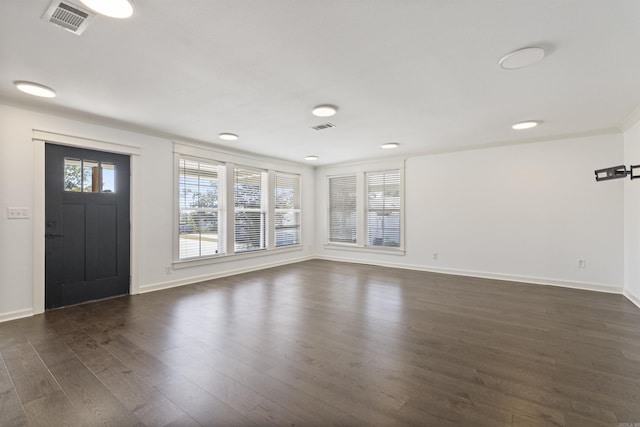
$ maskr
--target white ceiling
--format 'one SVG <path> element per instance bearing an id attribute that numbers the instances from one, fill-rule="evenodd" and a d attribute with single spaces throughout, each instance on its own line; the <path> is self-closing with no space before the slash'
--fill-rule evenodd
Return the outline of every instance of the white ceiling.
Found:
<path id="1" fill-rule="evenodd" d="M 296 0 L 135 0 L 136 14 L 126 21 L 98 16 L 80 37 L 41 20 L 50 0 L 0 0 L 0 102 L 70 114 L 177 138 L 190 139 L 299 162 L 309 153 L 321 156 L 317 164 L 453 150 L 619 128 L 640 103 L 640 0 Z M 503 55 L 528 45 L 545 47 L 548 57 L 529 68 L 507 71 L 497 65 Z M 14 80 L 30 80 L 50 86 L 59 93 L 56 99 L 33 99 L 14 89 Z M 339 105 L 338 115 L 324 120 L 311 115 L 312 106 L 324 103 Z M 544 120 L 544 125 L 529 131 L 512 131 L 511 123 L 530 119 Z M 221 131 L 239 134 L 240 140 L 227 143 L 216 138 Z M 329 120 L 338 127 L 318 132 L 309 127 Z M 392 151 L 379 149 L 382 142 L 400 141 L 401 147 Z"/>

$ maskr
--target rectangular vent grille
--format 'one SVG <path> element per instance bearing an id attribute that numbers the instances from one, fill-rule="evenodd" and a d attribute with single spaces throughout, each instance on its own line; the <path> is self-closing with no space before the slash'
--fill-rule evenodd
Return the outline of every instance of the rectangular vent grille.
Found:
<path id="1" fill-rule="evenodd" d="M 94 15 L 72 4 L 65 2 L 61 2 L 58 0 L 54 0 L 49 6 L 42 19 L 65 29 L 75 34 L 81 34 L 86 28 L 88 24 Z"/>
<path id="2" fill-rule="evenodd" d="M 326 123 L 315 126 L 312 126 L 312 129 L 317 130 L 323 130 L 336 127 L 337 126 L 333 124 L 328 122 Z"/>

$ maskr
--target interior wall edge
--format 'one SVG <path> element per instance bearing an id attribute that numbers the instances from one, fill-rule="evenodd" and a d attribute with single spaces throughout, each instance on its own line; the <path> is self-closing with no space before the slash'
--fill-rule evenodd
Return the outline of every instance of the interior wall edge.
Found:
<path id="1" fill-rule="evenodd" d="M 623 132 L 627 132 L 629 130 L 639 122 L 640 122 L 640 105 L 633 109 L 621 123 L 620 128 Z"/>
<path id="2" fill-rule="evenodd" d="M 183 279 L 139 286 L 139 294 L 147 293 L 165 289 L 188 285 L 205 281 L 261 270 L 314 259 L 315 257 L 311 255 L 299 257 L 273 262 L 266 263 L 235 269 L 203 275 L 190 277 Z"/>
<path id="3" fill-rule="evenodd" d="M 640 308 L 640 296 L 637 295 L 633 293 L 630 289 L 626 288 L 623 291 L 623 295 L 631 302 L 639 308 Z"/>
<path id="4" fill-rule="evenodd" d="M 196 276 L 185 279 L 164 282 L 141 286 L 138 293 L 143 294 L 197 283 L 235 275 L 316 259 L 348 263 L 374 265 L 382 267 L 405 269 L 451 275 L 517 282 L 547 286 L 555 286 L 567 288 L 625 295 L 627 299 L 640 308 L 640 296 L 636 295 L 629 290 L 617 285 L 582 282 L 524 276 L 456 269 L 436 268 L 411 264 L 374 262 L 366 260 L 318 255 L 309 255 L 281 261 L 267 263 L 205 275 Z M 36 314 L 32 308 L 0 313 L 0 323 L 31 316 Z"/>
<path id="5" fill-rule="evenodd" d="M 446 268 L 436 268 L 427 266 L 397 263 L 375 262 L 366 260 L 327 256 L 323 255 L 321 256 L 316 256 L 316 259 L 341 262 L 372 265 L 383 267 L 395 268 L 444 274 L 487 279 L 495 280 L 516 282 L 548 286 L 555 286 L 573 289 L 618 294 L 623 294 L 623 286 L 619 285 L 563 280 L 558 279 L 506 274 L 502 273 Z"/>
<path id="6" fill-rule="evenodd" d="M 9 312 L 4 313 L 0 313 L 0 323 L 18 319 L 32 316 L 35 314 L 33 308 L 26 308 L 28 309 L 17 310 Z"/>

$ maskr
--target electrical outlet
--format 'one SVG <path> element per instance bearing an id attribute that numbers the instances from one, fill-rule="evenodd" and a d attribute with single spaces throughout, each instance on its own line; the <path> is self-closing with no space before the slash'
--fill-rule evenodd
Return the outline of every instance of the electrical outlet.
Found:
<path id="1" fill-rule="evenodd" d="M 434 252 L 432 258 L 433 256 L 433 260 L 437 260 L 438 258 L 438 253 L 436 252 Z"/>
<path id="2" fill-rule="evenodd" d="M 172 267 L 171 265 L 167 265 L 165 269 L 166 274 L 168 275 L 172 273 Z"/>
<path id="3" fill-rule="evenodd" d="M 7 218 L 10 219 L 28 219 L 29 217 L 29 208 L 23 207 L 11 207 L 7 208 Z"/>
<path id="4" fill-rule="evenodd" d="M 578 259 L 577 263 L 577 267 L 580 268 L 586 268 L 586 261 L 583 259 Z"/>

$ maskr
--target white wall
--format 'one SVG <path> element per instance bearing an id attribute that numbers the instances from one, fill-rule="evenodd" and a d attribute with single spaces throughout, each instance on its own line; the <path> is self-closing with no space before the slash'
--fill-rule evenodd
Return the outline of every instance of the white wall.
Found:
<path id="1" fill-rule="evenodd" d="M 640 307 L 640 179 L 634 181 L 626 179 L 624 186 L 624 193 L 625 247 L 625 288 L 624 292 L 627 297 Z M 627 167 L 630 165 L 640 165 L 640 121 L 624 133 L 624 162 Z"/>
<path id="2" fill-rule="evenodd" d="M 621 133 L 518 145 L 428 156 L 411 157 L 406 160 L 405 181 L 406 254 L 402 256 L 369 252 L 336 250 L 326 246 L 326 175 L 332 173 L 332 168 L 318 169 L 316 175 L 318 230 L 316 234 L 317 252 L 322 257 L 486 277 L 518 280 L 616 292 L 622 292 L 623 283 L 623 180 L 595 183 L 593 170 L 619 164 L 623 162 L 623 139 Z M 586 259 L 586 268 L 577 268 L 577 259 Z M 437 251 L 438 260 L 432 259 Z"/>
<path id="3" fill-rule="evenodd" d="M 640 163 L 640 124 L 625 133 L 559 140 L 454 153 L 406 158 L 405 179 L 405 253 L 401 255 L 333 250 L 326 247 L 326 167 L 316 170 L 300 165 L 303 176 L 303 250 L 254 258 L 242 258 L 205 266 L 174 270 L 169 276 L 165 270 L 172 263 L 173 143 L 166 139 L 7 106 L 0 105 L 0 320 L 32 314 L 33 306 L 33 220 L 7 220 L 6 207 L 34 207 L 34 129 L 135 146 L 141 149 L 139 179 L 139 282 L 142 292 L 256 268 L 304 259 L 312 256 L 411 268 L 621 292 L 624 286 L 627 295 L 640 295 L 640 225 L 640 182 L 619 180 L 596 184 L 592 170 L 619 164 Z M 578 269 L 576 263 L 579 258 L 586 259 L 586 268 Z M 438 260 L 431 259 L 434 252 L 438 252 Z M 340 166 L 342 172 L 353 166 Z"/>
<path id="4" fill-rule="evenodd" d="M 165 268 L 173 262 L 173 144 L 170 140 L 6 106 L 0 104 L 0 321 L 31 314 L 33 310 L 33 260 L 34 246 L 33 241 L 34 177 L 37 173 L 34 166 L 34 144 L 32 140 L 34 129 L 138 147 L 141 151 L 139 172 L 136 178 L 139 183 L 139 198 L 137 202 L 139 218 L 139 284 L 141 292 L 276 264 L 291 262 L 310 257 L 313 240 L 314 212 L 314 172 L 310 167 L 260 159 L 266 165 L 283 168 L 298 168 L 302 174 L 303 241 L 304 245 L 301 250 L 289 252 L 276 252 L 260 257 L 246 257 L 238 256 L 226 262 L 174 270 L 168 275 Z M 7 207 L 27 207 L 33 212 L 29 220 L 8 220 L 6 213 Z"/>

